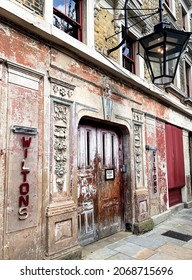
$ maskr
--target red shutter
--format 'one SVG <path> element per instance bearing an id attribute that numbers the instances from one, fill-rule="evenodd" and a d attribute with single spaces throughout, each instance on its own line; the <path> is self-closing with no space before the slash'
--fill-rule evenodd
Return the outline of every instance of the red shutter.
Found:
<path id="1" fill-rule="evenodd" d="M 166 125 L 166 149 L 167 163 L 167 167 L 168 183 L 168 187 L 170 188 L 174 187 L 174 154 L 173 143 L 172 130 L 172 126 L 170 125 Z"/>
<path id="2" fill-rule="evenodd" d="M 185 186 L 185 174 L 184 163 L 183 144 L 182 130 L 176 127 L 173 127 L 173 132 L 174 138 L 173 140 L 175 145 L 174 146 L 174 157 L 175 175 L 175 187 L 181 187 Z"/>
<path id="3" fill-rule="evenodd" d="M 180 202 L 181 202 L 181 195 L 180 188 L 184 186 L 185 184 L 185 174 L 184 163 L 183 146 L 182 129 L 176 127 L 168 124 L 166 126 L 166 144 L 167 166 L 168 180 L 169 198 L 169 202 L 170 206 L 174 205 Z"/>

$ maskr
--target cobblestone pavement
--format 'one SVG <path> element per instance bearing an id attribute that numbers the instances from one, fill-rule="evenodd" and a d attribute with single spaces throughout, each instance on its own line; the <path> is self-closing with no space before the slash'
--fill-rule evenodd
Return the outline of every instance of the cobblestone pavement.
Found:
<path id="1" fill-rule="evenodd" d="M 86 246 L 83 248 L 82 257 L 83 260 L 192 260 L 192 208 L 188 209 L 183 209 L 174 214 L 171 214 L 169 218 L 163 222 L 155 226 L 154 229 L 142 235 L 134 235 L 129 232 L 120 232 L 91 244 Z"/>

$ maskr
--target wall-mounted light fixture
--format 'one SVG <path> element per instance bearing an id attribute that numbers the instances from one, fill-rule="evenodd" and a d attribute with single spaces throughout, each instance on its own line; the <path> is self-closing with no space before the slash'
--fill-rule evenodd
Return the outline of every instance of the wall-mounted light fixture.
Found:
<path id="1" fill-rule="evenodd" d="M 151 9 L 154 13 L 149 14 L 145 19 L 159 13 L 160 21 L 157 25 L 154 26 L 154 32 L 143 37 L 138 40 L 138 54 L 142 56 L 146 63 L 151 79 L 154 84 L 161 85 L 166 85 L 172 83 L 174 79 L 179 61 L 180 57 L 182 53 L 186 47 L 192 32 L 186 32 L 170 28 L 168 23 L 163 22 L 162 17 L 162 0 L 159 0 L 159 8 Z M 125 33 L 121 42 L 115 47 L 107 50 L 108 54 L 116 50 L 124 44 L 128 35 L 128 10 L 132 10 L 128 8 L 128 0 L 125 0 L 124 8 L 123 8 L 125 15 Z M 137 10 L 146 10 L 144 9 L 134 9 Z"/>
<path id="2" fill-rule="evenodd" d="M 192 33 L 169 28 L 169 24 L 162 22 L 162 0 L 159 0 L 159 5 L 160 23 L 154 26 L 154 32 L 138 40 L 138 54 L 142 56 L 145 61 L 153 83 L 159 85 L 164 85 L 172 83 L 174 79 L 179 61 L 181 54 L 186 47 L 189 39 Z"/>

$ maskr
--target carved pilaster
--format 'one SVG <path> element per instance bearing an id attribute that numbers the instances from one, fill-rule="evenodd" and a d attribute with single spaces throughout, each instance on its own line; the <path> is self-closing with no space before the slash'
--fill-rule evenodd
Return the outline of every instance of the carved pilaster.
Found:
<path id="1" fill-rule="evenodd" d="M 140 125 L 134 124 L 134 144 L 135 156 L 135 160 L 136 182 L 136 186 L 139 187 L 142 183 L 142 146 L 141 131 L 141 127 Z"/>
<path id="2" fill-rule="evenodd" d="M 53 107 L 54 105 L 54 117 L 53 138 L 54 136 L 53 143 L 54 143 L 53 148 L 53 152 L 54 162 L 53 167 L 54 165 L 53 172 L 54 170 L 53 179 L 53 192 L 66 193 L 67 191 L 67 177 L 69 172 L 68 167 L 69 139 L 69 106 L 55 102 L 54 101 Z"/>
<path id="3" fill-rule="evenodd" d="M 103 102 L 104 118 L 106 120 L 107 120 L 111 121 L 113 110 L 113 100 L 111 99 L 112 93 L 111 89 L 108 84 L 104 90 Z"/>
<path id="4" fill-rule="evenodd" d="M 133 138 L 134 144 L 134 152 L 135 160 L 134 158 L 135 164 L 135 174 L 136 184 L 136 188 L 142 188 L 143 186 L 143 146 L 142 131 L 143 113 L 138 111 L 133 110 L 133 134 L 134 140 Z"/>

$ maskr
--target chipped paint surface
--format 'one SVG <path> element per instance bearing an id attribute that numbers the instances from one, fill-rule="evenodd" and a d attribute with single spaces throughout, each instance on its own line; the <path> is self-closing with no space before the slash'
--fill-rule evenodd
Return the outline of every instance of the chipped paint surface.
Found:
<path id="1" fill-rule="evenodd" d="M 188 132 L 191 128 L 191 122 L 187 117 L 160 103 L 154 99 L 112 77 L 89 64 L 79 60 L 73 55 L 69 55 L 17 31 L 1 23 L 0 28 L 1 39 L 0 44 L 0 113 L 1 120 L 0 125 L 1 138 L 0 144 L 0 258 L 11 259 L 30 259 L 57 258 L 66 254 L 72 250 L 79 250 L 79 244 L 85 244 L 101 238 L 125 228 L 125 225 L 130 227 L 136 222 L 142 222 L 150 217 L 165 212 L 168 208 L 167 168 L 165 140 L 165 121 L 183 127 L 187 131 L 185 136 L 188 140 Z M 32 137 L 27 158 L 23 166 L 30 167 L 30 173 L 28 179 L 30 183 L 29 198 L 29 216 L 24 220 L 18 220 L 19 187 L 22 181 L 21 164 L 23 157 L 22 137 Z M 34 136 L 29 136 L 14 134 L 10 128 L 14 125 L 37 128 L 38 134 Z M 191 174 L 189 153 L 185 159 L 187 193 L 186 202 L 191 196 Z M 187 139 L 184 143 L 184 152 L 188 154 L 189 142 Z M 113 174 L 111 180 L 107 180 L 106 169 Z"/>
<path id="2" fill-rule="evenodd" d="M 118 137 L 113 131 L 95 127 L 80 125 L 79 130 L 79 163 L 78 161 L 79 169 L 78 200 L 78 211 L 79 233 L 79 239 L 82 244 L 86 244 L 106 236 L 111 233 L 119 231 L 121 227 L 121 199 L 120 195 L 121 189 L 121 183 L 119 165 L 119 157 L 120 155 L 118 151 L 119 142 Z M 111 170 L 114 172 L 114 177 L 110 178 L 108 181 L 104 170 Z"/>

